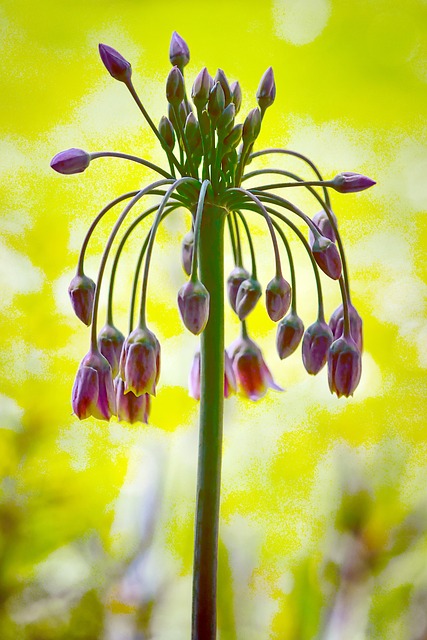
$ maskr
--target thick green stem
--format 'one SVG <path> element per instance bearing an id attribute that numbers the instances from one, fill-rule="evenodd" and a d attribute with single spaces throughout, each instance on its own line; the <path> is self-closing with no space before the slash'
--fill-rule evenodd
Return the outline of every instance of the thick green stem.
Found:
<path id="1" fill-rule="evenodd" d="M 224 372 L 224 226 L 226 211 L 222 208 L 206 204 L 202 220 L 200 238 L 200 270 L 201 280 L 210 293 L 210 310 L 209 319 L 201 339 L 201 381 L 200 424 L 194 559 L 193 586 L 192 640 L 216 640 L 216 604 L 218 539 L 220 496 L 222 443 Z"/>

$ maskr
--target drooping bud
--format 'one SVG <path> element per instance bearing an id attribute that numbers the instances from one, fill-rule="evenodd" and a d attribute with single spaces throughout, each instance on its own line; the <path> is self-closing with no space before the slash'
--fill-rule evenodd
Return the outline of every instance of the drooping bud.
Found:
<path id="1" fill-rule="evenodd" d="M 262 77 L 256 94 L 257 101 L 262 113 L 270 106 L 272 105 L 275 99 L 276 93 L 276 87 L 274 79 L 274 75 L 272 67 L 269 67 Z"/>
<path id="2" fill-rule="evenodd" d="M 173 126 L 170 120 L 166 116 L 162 116 L 159 125 L 159 132 L 168 147 L 173 150 L 175 143 L 175 134 Z"/>
<path id="3" fill-rule="evenodd" d="M 282 360 L 292 354 L 297 348 L 300 342 L 304 332 L 304 326 L 302 320 L 296 314 L 291 311 L 287 316 L 281 320 L 277 328 L 276 341 L 276 345 L 279 356 Z"/>
<path id="4" fill-rule="evenodd" d="M 113 379 L 118 374 L 122 349 L 125 339 L 124 335 L 113 325 L 107 323 L 101 330 L 98 335 L 98 347 L 103 356 L 106 358 L 109 363 L 112 370 Z"/>
<path id="5" fill-rule="evenodd" d="M 182 37 L 175 31 L 174 31 L 171 38 L 169 54 L 169 58 L 172 65 L 178 67 L 182 71 L 183 69 L 188 63 L 190 59 L 190 54 L 188 46 Z"/>
<path id="6" fill-rule="evenodd" d="M 315 375 L 323 368 L 327 361 L 329 349 L 334 339 L 331 329 L 325 321 L 317 321 L 308 327 L 304 334 L 302 345 L 302 356 L 304 367 L 310 375 Z"/>
<path id="7" fill-rule="evenodd" d="M 91 325 L 94 298 L 96 286 L 94 281 L 84 274 L 82 275 L 76 275 L 70 283 L 68 291 L 73 309 L 77 317 L 87 326 Z"/>
<path id="8" fill-rule="evenodd" d="M 233 310 L 237 313 L 236 308 L 236 300 L 237 294 L 241 284 L 246 280 L 249 279 L 249 273 L 243 267 L 235 266 L 231 272 L 227 280 L 227 288 L 228 298 L 231 306 Z"/>
<path id="9" fill-rule="evenodd" d="M 324 210 L 321 210 L 313 216 L 312 221 L 318 228 L 322 236 L 326 237 L 333 242 L 336 242 L 336 239 L 334 231 L 330 222 L 328 216 Z M 310 227 L 309 230 L 309 241 L 311 248 L 316 240 Z M 337 220 L 335 214 L 331 211 L 332 218 L 337 226 Z"/>
<path id="10" fill-rule="evenodd" d="M 253 310 L 262 294 L 260 283 L 252 277 L 250 277 L 242 282 L 238 290 L 236 298 L 236 312 L 240 320 L 244 320 L 252 310 Z"/>
<path id="11" fill-rule="evenodd" d="M 167 100 L 170 104 L 176 108 L 178 108 L 184 98 L 185 93 L 184 80 L 183 76 L 178 66 L 174 66 L 171 70 L 168 76 L 166 84 L 166 96 Z"/>
<path id="12" fill-rule="evenodd" d="M 115 398 L 111 370 L 109 363 L 98 351 L 90 351 L 81 362 L 77 373 L 72 392 L 72 405 L 75 415 L 81 420 L 85 419 L 91 416 L 100 419 L 108 421 L 116 411 Z"/>
<path id="13" fill-rule="evenodd" d="M 234 103 L 236 111 L 236 115 L 240 110 L 242 102 L 242 93 L 241 88 L 239 82 L 236 81 L 231 84 L 230 88 L 231 96 L 231 101 Z"/>
<path id="14" fill-rule="evenodd" d="M 151 398 L 150 394 L 144 394 L 137 396 L 131 391 L 125 391 L 125 383 L 118 375 L 114 381 L 114 385 L 116 401 L 117 417 L 119 421 L 125 421 L 131 424 L 138 422 L 142 422 L 148 424 L 148 420 L 150 408 Z"/>
<path id="15" fill-rule="evenodd" d="M 156 395 L 156 386 L 160 372 L 160 345 L 154 334 L 146 328 L 137 327 L 127 338 L 123 346 L 120 363 L 120 375 L 125 383 L 125 393 L 131 391 L 138 397 L 144 393 L 148 393 L 152 395 Z"/>
<path id="16" fill-rule="evenodd" d="M 276 276 L 268 283 L 266 290 L 266 306 L 269 317 L 275 322 L 279 321 L 287 312 L 290 306 L 292 297 L 290 284 L 281 276 Z"/>
<path id="17" fill-rule="evenodd" d="M 191 275 L 192 260 L 193 256 L 194 244 L 194 235 L 193 231 L 189 231 L 184 237 L 182 241 L 181 250 L 181 255 L 182 265 L 185 272 L 188 276 Z"/>
<path id="18" fill-rule="evenodd" d="M 363 350 L 363 324 L 362 319 L 353 305 L 349 302 L 348 309 L 350 324 L 350 333 L 360 352 Z M 333 313 L 330 319 L 329 324 L 335 340 L 342 336 L 344 325 L 344 311 L 342 303 Z"/>
<path id="19" fill-rule="evenodd" d="M 376 184 L 376 182 L 368 177 L 364 176 L 364 175 L 352 172 L 343 172 L 339 174 L 331 181 L 330 186 L 340 193 L 350 193 L 362 191 Z"/>
<path id="20" fill-rule="evenodd" d="M 234 125 L 235 111 L 235 107 L 233 103 L 230 103 L 224 110 L 218 120 L 216 125 L 218 133 L 218 138 L 222 139 L 228 136 L 232 130 Z"/>
<path id="21" fill-rule="evenodd" d="M 113 78 L 119 81 L 126 82 L 130 80 L 132 72 L 131 65 L 120 53 L 110 46 L 103 44 L 99 44 L 99 52 L 102 61 L 107 70 Z"/>
<path id="22" fill-rule="evenodd" d="M 230 356 L 238 388 L 241 394 L 247 397 L 253 401 L 256 401 L 265 395 L 269 387 L 280 392 L 284 390 L 274 382 L 272 375 L 264 360 L 260 349 L 252 340 L 247 337 L 241 337 L 234 342 L 227 350 Z"/>
<path id="23" fill-rule="evenodd" d="M 193 151 L 201 145 L 201 135 L 199 125 L 197 119 L 191 111 L 186 119 L 184 130 L 186 137 L 190 147 Z"/>
<path id="24" fill-rule="evenodd" d="M 243 141 L 245 145 L 249 145 L 253 143 L 259 135 L 261 128 L 261 111 L 257 108 L 253 108 L 249 113 L 244 122 L 242 135 Z"/>
<path id="25" fill-rule="evenodd" d="M 181 317 L 186 328 L 195 335 L 199 335 L 204 329 L 207 323 L 209 316 L 209 293 L 204 285 L 199 281 L 194 282 L 191 280 L 182 286 L 178 294 L 178 304 Z"/>
<path id="26" fill-rule="evenodd" d="M 219 82 L 216 82 L 213 88 L 210 93 L 208 105 L 208 111 L 209 115 L 214 123 L 215 123 L 224 110 L 225 104 L 225 99 L 224 92 Z"/>
<path id="27" fill-rule="evenodd" d="M 242 138 L 243 126 L 242 124 L 237 124 L 226 137 L 223 142 L 224 147 L 234 149 L 238 146 Z"/>
<path id="28" fill-rule="evenodd" d="M 209 99 L 210 92 L 213 86 L 213 81 L 205 66 L 199 73 L 196 78 L 193 84 L 191 95 L 193 101 L 197 109 L 203 109 L 206 105 Z"/>
<path id="29" fill-rule="evenodd" d="M 89 166 L 91 159 L 90 154 L 81 149 L 71 148 L 55 155 L 51 161 L 50 165 L 56 172 L 67 175 L 72 174 L 81 173 Z"/>
<path id="30" fill-rule="evenodd" d="M 340 278 L 342 271 L 342 265 L 340 256 L 336 245 L 328 239 L 322 236 L 318 236 L 315 240 L 312 246 L 312 253 L 318 265 L 326 275 L 335 280 Z"/>
<path id="31" fill-rule="evenodd" d="M 350 337 L 342 337 L 334 341 L 329 351 L 328 362 L 328 379 L 330 390 L 339 397 L 343 396 L 347 397 L 353 394 L 360 381 L 361 373 L 361 355 L 353 339 Z"/>
<path id="32" fill-rule="evenodd" d="M 190 371 L 188 385 L 189 383 L 189 390 L 190 396 L 197 400 L 200 400 L 200 351 L 197 351 L 194 356 L 192 366 Z M 231 394 L 236 392 L 237 385 L 230 357 L 228 355 L 226 350 L 224 353 L 224 398 L 228 398 Z"/>
<path id="33" fill-rule="evenodd" d="M 225 74 L 222 69 L 218 69 L 216 74 L 214 78 L 214 83 L 219 82 L 222 88 L 224 93 L 225 103 L 225 107 L 229 106 L 231 99 L 231 93 L 229 84 Z"/>

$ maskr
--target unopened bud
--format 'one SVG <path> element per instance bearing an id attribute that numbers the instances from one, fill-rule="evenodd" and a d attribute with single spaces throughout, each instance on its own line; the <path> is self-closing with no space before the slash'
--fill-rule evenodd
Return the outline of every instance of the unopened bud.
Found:
<path id="1" fill-rule="evenodd" d="M 184 130 L 187 140 L 191 149 L 193 150 L 201 145 L 201 135 L 199 125 L 197 119 L 191 111 L 186 119 Z"/>
<path id="2" fill-rule="evenodd" d="M 257 108 L 253 108 L 249 113 L 244 122 L 242 135 L 243 141 L 245 145 L 249 145 L 253 143 L 259 135 L 261 128 L 261 111 Z"/>
<path id="3" fill-rule="evenodd" d="M 238 123 L 225 138 L 223 143 L 224 147 L 234 149 L 237 147 L 240 142 L 242 137 L 243 125 Z"/>
<path id="4" fill-rule="evenodd" d="M 289 308 L 291 303 L 291 285 L 281 276 L 277 276 L 271 280 L 267 286 L 266 291 L 266 306 L 269 317 L 275 322 L 279 321 L 285 315 Z"/>
<path id="5" fill-rule="evenodd" d="M 178 108 L 184 98 L 185 92 L 183 75 L 178 67 L 174 66 L 171 70 L 168 76 L 166 84 L 166 97 L 169 103 L 176 108 Z"/>
<path id="6" fill-rule="evenodd" d="M 363 324 L 362 319 L 354 306 L 350 302 L 348 305 L 348 310 L 350 325 L 350 333 L 360 352 L 363 350 Z M 344 325 L 344 311 L 342 303 L 333 313 L 330 319 L 329 324 L 335 340 L 342 336 Z"/>
<path id="7" fill-rule="evenodd" d="M 322 236 L 318 236 L 315 240 L 312 247 L 312 253 L 319 267 L 330 277 L 335 280 L 340 278 L 342 271 L 342 265 L 340 256 L 336 245 L 328 239 Z"/>
<path id="8" fill-rule="evenodd" d="M 218 120 L 216 125 L 219 137 L 223 138 L 227 137 L 232 130 L 234 125 L 235 111 L 235 107 L 233 103 L 230 103 L 224 110 Z"/>
<path id="9" fill-rule="evenodd" d="M 330 186 L 340 193 L 350 193 L 364 190 L 376 184 L 376 182 L 368 177 L 364 176 L 364 175 L 352 172 L 343 172 L 339 174 L 331 181 Z"/>
<path id="10" fill-rule="evenodd" d="M 120 363 L 120 376 L 125 382 L 125 393 L 132 391 L 138 398 L 141 394 L 148 393 L 154 396 L 156 393 L 156 385 L 158 381 L 160 372 L 160 345 L 154 334 L 146 328 L 137 327 L 127 338 L 123 346 Z"/>
<path id="11" fill-rule="evenodd" d="M 209 99 L 210 92 L 213 86 L 213 81 L 205 66 L 199 73 L 196 78 L 193 85 L 191 95 L 193 101 L 197 109 L 203 109 L 206 105 Z"/>
<path id="12" fill-rule="evenodd" d="M 174 31 L 172 35 L 170 46 L 169 57 L 171 64 L 178 67 L 182 71 L 183 69 L 188 63 L 190 59 L 190 54 L 188 46 L 182 37 L 175 31 Z"/>
<path id="13" fill-rule="evenodd" d="M 238 162 L 238 157 L 237 153 L 235 149 L 232 149 L 232 150 L 225 154 L 223 158 L 222 159 L 222 167 L 225 172 L 232 171 L 230 170 L 236 169 Z"/>
<path id="14" fill-rule="evenodd" d="M 304 366 L 308 373 L 315 376 L 323 367 L 326 363 L 328 356 L 329 349 L 334 339 L 331 329 L 325 321 L 317 321 L 308 327 L 304 334 L 302 345 L 302 357 Z"/>
<path id="15" fill-rule="evenodd" d="M 203 284 L 199 281 L 194 282 L 190 280 L 181 288 L 178 294 L 178 304 L 180 313 L 184 324 L 189 331 L 196 335 L 200 334 L 204 329 L 207 323 L 209 316 L 209 293 Z"/>
<path id="16" fill-rule="evenodd" d="M 81 275 L 76 275 L 70 283 L 68 291 L 73 309 L 76 315 L 84 324 L 88 326 L 91 324 L 93 308 L 93 304 L 96 286 L 94 281 L 90 278 L 83 274 Z"/>
<path id="17" fill-rule="evenodd" d="M 315 214 L 312 219 L 313 223 L 317 226 L 322 236 L 326 237 L 333 242 L 337 241 L 336 240 L 335 234 L 328 216 L 326 212 L 323 210 Z M 315 238 L 311 229 L 309 227 L 309 241 L 311 248 L 315 242 Z M 335 214 L 331 211 L 330 211 L 332 218 L 337 226 L 337 220 Z"/>
<path id="18" fill-rule="evenodd" d="M 210 93 L 208 107 L 208 112 L 213 122 L 215 123 L 224 110 L 225 104 L 225 99 L 224 92 L 219 82 L 216 82 L 213 88 Z"/>
<path id="19" fill-rule="evenodd" d="M 224 72 L 222 69 L 218 69 L 216 74 L 214 78 L 214 83 L 219 82 L 223 90 L 224 94 L 225 102 L 225 106 L 229 106 L 231 99 L 231 93 L 229 84 Z"/>
<path id="20" fill-rule="evenodd" d="M 239 288 L 242 283 L 249 278 L 249 273 L 243 267 L 235 266 L 231 272 L 227 280 L 227 291 L 230 304 L 233 310 L 237 313 L 236 308 L 236 299 Z"/>
<path id="21" fill-rule="evenodd" d="M 277 328 L 276 341 L 277 350 L 280 358 L 283 359 L 291 355 L 297 348 L 300 342 L 304 332 L 304 326 L 302 321 L 292 310 L 286 317 L 281 320 Z"/>
<path id="22" fill-rule="evenodd" d="M 184 237 L 182 241 L 181 252 L 182 265 L 184 270 L 187 275 L 191 275 L 192 260 L 193 256 L 194 244 L 194 235 L 193 231 L 189 231 Z"/>
<path id="23" fill-rule="evenodd" d="M 130 63 L 117 51 L 113 48 L 104 44 L 99 44 L 99 51 L 101 59 L 107 70 L 114 79 L 124 82 L 130 81 L 132 71 Z"/>
<path id="24" fill-rule="evenodd" d="M 276 87 L 274 79 L 274 75 L 272 67 L 269 67 L 262 77 L 256 94 L 257 101 L 262 113 L 270 106 L 272 105 L 275 99 L 276 93 Z"/>
<path id="25" fill-rule="evenodd" d="M 159 125 L 159 132 L 168 147 L 173 150 L 175 143 L 175 134 L 173 126 L 170 120 L 166 116 L 162 116 Z"/>
<path id="26" fill-rule="evenodd" d="M 242 102 L 242 95 L 241 88 L 239 82 L 236 81 L 231 84 L 230 88 L 231 94 L 231 100 L 234 104 L 236 109 L 236 115 L 240 110 Z"/>
<path id="27" fill-rule="evenodd" d="M 98 347 L 103 356 L 106 358 L 110 365 L 113 378 L 118 374 L 122 349 L 125 339 L 124 335 L 114 326 L 107 323 L 101 330 L 98 335 Z"/>
<path id="28" fill-rule="evenodd" d="M 91 160 L 90 154 L 81 149 L 71 148 L 55 155 L 50 164 L 51 168 L 57 172 L 63 174 L 74 174 L 83 172 L 89 165 Z"/>
<path id="29" fill-rule="evenodd" d="M 328 362 L 328 379 L 330 390 L 339 397 L 353 395 L 354 391 L 359 383 L 361 375 L 361 355 L 353 339 L 349 336 L 340 338 L 333 343 L 329 351 Z"/>
<path id="30" fill-rule="evenodd" d="M 238 290 L 236 298 L 236 312 L 240 320 L 244 320 L 252 310 L 253 310 L 262 294 L 260 283 L 252 277 L 250 277 L 242 282 Z"/>

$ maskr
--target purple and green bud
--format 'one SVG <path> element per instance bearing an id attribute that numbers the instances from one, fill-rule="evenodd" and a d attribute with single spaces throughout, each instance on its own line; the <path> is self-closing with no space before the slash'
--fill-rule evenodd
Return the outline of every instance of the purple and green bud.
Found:
<path id="1" fill-rule="evenodd" d="M 84 274 L 80 275 L 76 275 L 72 280 L 68 288 L 68 291 L 73 309 L 76 315 L 86 326 L 90 326 L 92 317 L 94 297 L 96 288 L 95 282 Z"/>
<path id="2" fill-rule="evenodd" d="M 283 389 L 275 383 L 271 373 L 264 360 L 260 349 L 252 340 L 247 337 L 240 337 L 229 347 L 228 352 L 231 359 L 233 369 L 239 392 L 253 401 L 257 401 L 264 396 L 269 388 L 279 391 L 283 391 Z"/>
<path id="3" fill-rule="evenodd" d="M 328 216 L 324 210 L 321 210 L 313 216 L 312 220 L 319 230 L 322 236 L 327 237 L 331 242 L 336 242 L 335 234 Z M 315 238 L 311 229 L 309 227 L 309 241 L 311 248 L 315 242 Z M 337 220 L 335 214 L 331 211 L 332 218 L 337 226 Z"/>
<path id="4" fill-rule="evenodd" d="M 340 256 L 336 245 L 328 239 L 322 236 L 318 236 L 315 240 L 312 246 L 312 253 L 318 265 L 326 275 L 335 280 L 340 278 L 342 271 L 342 265 Z"/>
<path id="5" fill-rule="evenodd" d="M 89 166 L 91 159 L 90 154 L 81 149 L 73 148 L 66 150 L 59 153 L 54 156 L 50 163 L 51 168 L 57 172 L 66 175 L 80 173 L 84 171 Z"/>
<path id="6" fill-rule="evenodd" d="M 113 378 L 118 374 L 122 349 L 125 339 L 124 335 L 113 325 L 107 323 L 101 330 L 98 335 L 98 347 L 102 355 L 106 358 L 110 365 Z"/>
<path id="7" fill-rule="evenodd" d="M 261 111 L 257 108 L 253 108 L 249 113 L 244 122 L 242 136 L 243 142 L 247 147 L 254 142 L 258 136 L 260 132 L 261 128 Z"/>
<path id="8" fill-rule="evenodd" d="M 173 151 L 175 144 L 175 135 L 174 128 L 170 120 L 166 116 L 162 116 L 159 125 L 159 132 L 169 149 Z"/>
<path id="9" fill-rule="evenodd" d="M 307 328 L 304 334 L 302 345 L 302 358 L 304 366 L 308 373 L 315 376 L 324 366 L 327 360 L 330 347 L 334 339 L 331 329 L 325 321 L 318 320 Z"/>
<path id="10" fill-rule="evenodd" d="M 99 53 L 102 61 L 107 70 L 113 78 L 119 81 L 127 83 L 130 79 L 132 74 L 131 65 L 120 53 L 110 46 L 103 44 L 99 44 Z"/>
<path id="11" fill-rule="evenodd" d="M 329 351 L 328 362 L 328 379 L 330 390 L 339 397 L 343 396 L 348 397 L 353 394 L 360 381 L 362 365 L 360 352 L 352 338 L 343 336 L 334 341 Z"/>
<path id="12" fill-rule="evenodd" d="M 235 113 L 235 107 L 233 103 L 230 103 L 224 110 L 217 121 L 216 126 L 218 132 L 218 136 L 221 140 L 225 138 L 230 134 L 232 130 L 234 125 Z"/>
<path id="13" fill-rule="evenodd" d="M 262 77 L 256 94 L 257 101 L 262 113 L 263 114 L 268 107 L 272 105 L 275 99 L 276 93 L 276 88 L 273 71 L 272 67 L 269 67 Z"/>
<path id="14" fill-rule="evenodd" d="M 225 106 L 225 99 L 224 92 L 219 82 L 216 82 L 213 88 L 210 93 L 208 105 L 208 112 L 211 119 L 214 125 L 224 110 Z"/>
<path id="15" fill-rule="evenodd" d="M 231 306 L 233 310 L 237 313 L 236 306 L 236 302 L 237 294 L 242 283 L 247 280 L 250 276 L 248 272 L 243 267 L 235 266 L 231 272 L 227 280 L 227 288 L 228 298 Z"/>
<path id="16" fill-rule="evenodd" d="M 350 325 L 350 333 L 360 352 L 363 352 L 363 321 L 359 314 L 353 305 L 349 302 L 348 309 Z M 335 340 L 343 335 L 344 323 L 344 311 L 342 303 L 333 313 L 330 319 L 329 324 Z"/>
<path id="17" fill-rule="evenodd" d="M 361 191 L 369 188 L 376 184 L 376 182 L 370 178 L 361 174 L 350 172 L 342 172 L 336 176 L 330 183 L 330 186 L 340 193 L 352 193 Z"/>
<path id="18" fill-rule="evenodd" d="M 204 329 L 207 323 L 209 316 L 209 293 L 204 285 L 199 281 L 194 282 L 191 280 L 182 286 L 178 294 L 178 304 L 181 317 L 186 328 L 195 335 L 199 335 Z"/>
<path id="19" fill-rule="evenodd" d="M 224 147 L 234 149 L 238 146 L 242 138 L 243 126 L 242 124 L 237 124 L 225 138 L 223 142 Z"/>
<path id="20" fill-rule="evenodd" d="M 123 346 L 120 363 L 120 375 L 125 383 L 125 394 L 131 391 L 138 397 L 143 394 L 148 393 L 152 395 L 156 395 L 156 385 L 158 381 L 160 373 L 160 346 L 158 341 L 154 334 L 146 328 L 137 327 L 127 338 Z"/>
<path id="21" fill-rule="evenodd" d="M 213 81 L 214 83 L 219 82 L 222 88 L 224 93 L 225 103 L 225 108 L 229 105 L 231 101 L 231 92 L 229 84 L 225 74 L 222 69 L 218 69 Z"/>
<path id="22" fill-rule="evenodd" d="M 240 110 L 242 102 L 242 93 L 241 88 L 239 82 L 235 81 L 230 86 L 231 97 L 231 101 L 234 103 L 236 111 L 236 116 Z"/>
<path id="23" fill-rule="evenodd" d="M 166 84 L 166 97 L 168 102 L 174 107 L 178 109 L 184 98 L 185 94 L 184 78 L 178 66 L 174 66 L 171 70 L 168 76 Z M 186 112 L 185 115 L 186 118 Z"/>
<path id="24" fill-rule="evenodd" d="M 171 40 L 170 44 L 169 57 L 170 61 L 173 66 L 177 66 L 182 72 L 183 68 L 187 65 L 190 59 L 190 54 L 188 46 L 182 37 L 174 30 Z"/>
<path id="25" fill-rule="evenodd" d="M 202 141 L 201 138 L 200 128 L 197 119 L 191 111 L 187 116 L 184 128 L 184 132 L 190 147 L 193 150 L 200 146 Z"/>
<path id="26" fill-rule="evenodd" d="M 204 67 L 199 73 L 196 78 L 193 84 L 191 95 L 193 102 L 197 109 L 204 109 L 208 102 L 210 93 L 214 83 L 206 67 Z"/>
<path id="27" fill-rule="evenodd" d="M 116 412 L 115 397 L 111 369 L 107 360 L 98 351 L 90 351 L 82 360 L 78 369 L 72 392 L 72 406 L 74 414 L 81 420 L 85 419 L 91 416 L 103 420 L 109 420 Z"/>
<path id="28" fill-rule="evenodd" d="M 191 275 L 192 261 L 193 257 L 194 243 L 194 235 L 193 231 L 188 231 L 185 235 L 182 241 L 181 250 L 181 255 L 182 265 L 185 272 L 188 276 Z"/>
<path id="29" fill-rule="evenodd" d="M 125 391 L 125 383 L 118 375 L 114 381 L 114 386 L 116 402 L 117 417 L 119 421 L 124 421 L 133 424 L 137 422 L 142 422 L 148 425 L 148 420 L 150 408 L 151 398 L 150 394 L 144 394 L 137 396 L 131 391 Z"/>
<path id="30" fill-rule="evenodd" d="M 270 319 L 276 322 L 283 318 L 287 312 L 290 306 L 292 297 L 290 284 L 281 276 L 276 276 L 268 283 L 266 290 L 266 307 Z"/>
<path id="31" fill-rule="evenodd" d="M 255 278 L 251 277 L 242 282 L 238 290 L 236 298 L 236 312 L 240 320 L 244 320 L 254 308 L 262 294 L 260 283 Z"/>
<path id="32" fill-rule="evenodd" d="M 304 332 L 304 326 L 302 321 L 297 314 L 291 311 L 286 317 L 281 320 L 277 328 L 276 341 L 277 352 L 282 360 L 288 357 L 295 352 L 300 342 Z"/>

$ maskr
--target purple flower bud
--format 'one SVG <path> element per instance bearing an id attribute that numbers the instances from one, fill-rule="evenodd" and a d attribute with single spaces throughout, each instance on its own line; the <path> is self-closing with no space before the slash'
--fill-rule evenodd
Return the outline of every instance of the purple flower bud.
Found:
<path id="1" fill-rule="evenodd" d="M 237 81 L 232 83 L 230 87 L 231 95 L 231 101 L 234 103 L 236 111 L 236 115 L 240 110 L 242 102 L 242 93 L 241 88 L 239 82 L 238 83 Z"/>
<path id="2" fill-rule="evenodd" d="M 274 79 L 274 75 L 272 67 L 269 67 L 262 77 L 256 94 L 257 101 L 262 113 L 270 106 L 272 105 L 275 99 L 276 93 L 276 87 Z"/>
<path id="3" fill-rule="evenodd" d="M 189 231 L 184 237 L 182 241 L 181 252 L 182 265 L 184 270 L 187 275 L 191 275 L 192 262 L 194 246 L 194 235 L 193 231 Z"/>
<path id="4" fill-rule="evenodd" d="M 335 280 L 340 278 L 342 271 L 342 265 L 340 256 L 336 245 L 328 239 L 322 236 L 318 236 L 315 240 L 312 247 L 312 253 L 319 267 L 323 270 L 326 275 Z"/>
<path id="5" fill-rule="evenodd" d="M 219 82 L 222 88 L 224 93 L 225 103 L 225 107 L 229 106 L 231 99 L 231 93 L 229 84 L 225 74 L 222 69 L 218 69 L 213 81 L 214 83 Z"/>
<path id="6" fill-rule="evenodd" d="M 304 332 L 304 326 L 302 321 L 292 310 L 286 317 L 281 320 L 277 328 L 276 341 L 276 345 L 279 356 L 282 360 L 292 354 L 297 348 L 300 342 Z"/>
<path id="7" fill-rule="evenodd" d="M 99 52 L 102 61 L 107 70 L 114 79 L 124 82 L 130 81 L 132 71 L 131 69 L 131 65 L 120 53 L 110 46 L 103 44 L 99 44 Z"/>
<path id="8" fill-rule="evenodd" d="M 160 373 L 160 345 L 154 334 L 146 328 L 137 327 L 127 338 L 123 346 L 120 363 L 120 375 L 125 383 L 125 394 L 131 391 L 138 397 L 143 394 L 148 393 L 152 395 L 156 395 L 156 385 L 158 381 Z"/>
<path id="9" fill-rule="evenodd" d="M 125 339 L 124 335 L 113 325 L 107 323 L 101 330 L 98 335 L 98 347 L 101 353 L 108 361 L 112 370 L 113 379 L 118 374 L 122 349 Z"/>
<path id="10" fill-rule="evenodd" d="M 237 124 L 226 137 L 223 142 L 224 147 L 234 149 L 238 146 L 242 138 L 243 126 L 242 124 Z"/>
<path id="11" fill-rule="evenodd" d="M 336 176 L 331 182 L 330 186 L 340 193 L 351 193 L 364 190 L 376 184 L 376 182 L 368 177 L 354 172 L 342 172 Z"/>
<path id="12" fill-rule="evenodd" d="M 271 280 L 267 286 L 266 291 L 266 306 L 269 317 L 275 322 L 279 321 L 285 315 L 289 308 L 291 303 L 291 288 L 288 282 L 281 276 L 277 276 Z"/>
<path id="13" fill-rule="evenodd" d="M 131 424 L 138 422 L 142 422 L 148 424 L 148 420 L 150 408 L 151 397 L 149 393 L 137 396 L 131 391 L 125 391 L 125 383 L 118 375 L 114 381 L 114 385 L 117 410 L 117 417 L 119 421 L 125 421 Z"/>
<path id="14" fill-rule="evenodd" d="M 354 306 L 350 302 L 348 306 L 350 325 L 350 333 L 360 352 L 363 352 L 363 323 L 361 318 Z M 329 324 L 335 340 L 342 336 L 344 325 L 344 314 L 343 305 L 341 304 L 333 313 L 330 319 Z"/>
<path id="15" fill-rule="evenodd" d="M 233 103 L 230 103 L 224 110 L 218 120 L 216 125 L 218 132 L 218 136 L 223 139 L 232 131 L 234 125 L 235 113 L 235 107 Z"/>
<path id="16" fill-rule="evenodd" d="M 86 419 L 90 416 L 107 421 L 114 415 L 116 411 L 114 391 L 110 365 L 106 359 L 98 352 L 90 351 L 82 360 L 77 373 L 72 392 L 72 406 L 74 412 L 80 420 Z"/>
<path id="17" fill-rule="evenodd" d="M 210 92 L 213 86 L 213 81 L 205 66 L 199 73 L 196 78 L 193 84 L 191 95 L 192 99 L 194 103 L 198 109 L 203 109 L 206 105 L 209 99 Z"/>
<path id="18" fill-rule="evenodd" d="M 175 134 L 173 126 L 170 120 L 167 117 L 163 116 L 162 117 L 159 124 L 159 132 L 168 147 L 173 150 L 175 143 Z"/>
<path id="19" fill-rule="evenodd" d="M 81 149 L 72 148 L 56 154 L 49 165 L 57 172 L 66 175 L 80 173 L 84 171 L 89 166 L 91 158 L 90 154 Z"/>
<path id="20" fill-rule="evenodd" d="M 256 401 L 265 395 L 269 387 L 280 392 L 284 390 L 275 383 L 271 374 L 264 360 L 260 349 L 252 340 L 247 337 L 241 337 L 234 342 L 228 349 L 238 388 L 241 394 L 254 401 Z"/>
<path id="21" fill-rule="evenodd" d="M 180 313 L 184 324 L 189 331 L 196 335 L 200 334 L 204 329 L 207 323 L 209 316 L 209 293 L 202 283 L 199 281 L 194 282 L 191 280 L 182 286 L 178 294 L 178 304 Z"/>
<path id="22" fill-rule="evenodd" d="M 244 122 L 243 127 L 243 131 L 242 136 L 244 144 L 248 145 L 253 143 L 259 135 L 261 128 L 261 111 L 257 108 L 253 108 L 249 113 Z"/>
<path id="23" fill-rule="evenodd" d="M 88 326 L 91 324 L 94 298 L 96 286 L 94 281 L 90 278 L 83 274 L 84 275 L 76 275 L 70 283 L 68 291 L 73 309 L 76 315 L 84 324 Z"/>
<path id="24" fill-rule="evenodd" d="M 178 66 L 174 66 L 171 70 L 168 76 L 166 84 L 166 97 L 169 103 L 176 108 L 178 108 L 184 98 L 185 93 L 184 80 L 183 76 Z"/>
<path id="25" fill-rule="evenodd" d="M 173 66 L 177 66 L 181 71 L 188 63 L 190 59 L 190 54 L 188 46 L 182 37 L 175 31 L 174 31 L 172 35 L 170 46 L 169 57 L 170 61 Z"/>
<path id="26" fill-rule="evenodd" d="M 190 112 L 186 119 L 184 130 L 190 148 L 194 153 L 194 150 L 201 146 L 202 141 L 201 136 L 200 130 L 198 122 L 196 118 L 192 112 Z"/>
<path id="27" fill-rule="evenodd" d="M 339 397 L 353 395 L 354 391 L 359 383 L 361 375 L 361 355 L 355 343 L 351 337 L 342 337 L 334 341 L 329 351 L 328 364 L 328 379 L 330 390 Z"/>
<path id="28" fill-rule="evenodd" d="M 222 113 L 225 107 L 225 99 L 224 92 L 219 82 L 216 82 L 210 93 L 208 105 L 208 111 L 211 118 L 215 123 Z"/>
<path id="29" fill-rule="evenodd" d="M 190 396 L 197 400 L 200 400 L 200 353 L 198 350 L 194 356 L 194 357 L 189 376 L 189 390 Z M 224 355 L 224 397 L 228 398 L 231 394 L 236 392 L 236 381 L 230 358 L 225 350 Z"/>
<path id="30" fill-rule="evenodd" d="M 336 238 L 332 226 L 326 213 L 324 209 L 313 216 L 312 220 L 316 225 L 320 231 L 321 235 L 327 238 L 333 242 L 336 242 Z M 309 241 L 311 248 L 316 240 L 315 239 L 311 229 L 309 227 Z M 337 225 L 337 218 L 331 210 L 332 217 Z"/>
<path id="31" fill-rule="evenodd" d="M 236 299 L 238 291 L 242 282 L 249 278 L 249 273 L 243 267 L 235 266 L 231 272 L 227 280 L 227 289 L 229 301 L 231 306 L 233 310 L 237 313 L 236 308 Z"/>
<path id="32" fill-rule="evenodd" d="M 252 277 L 250 277 L 242 282 L 238 290 L 236 298 L 236 312 L 240 320 L 244 320 L 252 310 L 253 310 L 262 294 L 260 283 Z"/>
<path id="33" fill-rule="evenodd" d="M 325 321 L 317 321 L 308 327 L 304 334 L 302 345 L 302 357 L 304 366 L 308 373 L 315 376 L 323 367 L 326 363 L 328 356 L 329 349 L 333 341 L 333 335 L 331 330 Z"/>

